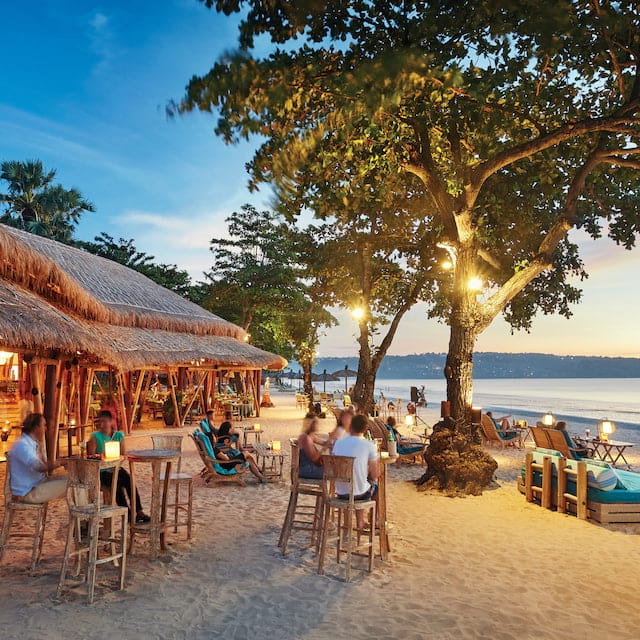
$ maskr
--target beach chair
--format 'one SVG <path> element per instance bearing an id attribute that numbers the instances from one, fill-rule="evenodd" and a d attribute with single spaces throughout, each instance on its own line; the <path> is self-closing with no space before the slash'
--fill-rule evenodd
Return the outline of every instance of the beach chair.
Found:
<path id="1" fill-rule="evenodd" d="M 409 463 L 424 463 L 424 452 L 427 446 L 423 443 L 403 440 L 402 442 L 397 442 L 396 447 L 396 451 L 398 459 L 396 464 Z M 373 438 L 382 438 L 382 444 L 381 451 L 389 451 L 389 430 L 384 421 L 380 418 L 372 418 L 370 421 L 370 430 Z"/>
<path id="2" fill-rule="evenodd" d="M 518 431 L 513 431 L 499 430 L 492 419 L 484 413 L 481 417 L 481 428 L 482 428 L 484 444 L 493 445 L 497 445 L 503 448 L 507 446 L 516 446 L 521 449 L 521 444 Z"/>
<path id="3" fill-rule="evenodd" d="M 543 429 L 549 442 L 548 448 L 558 451 L 564 456 L 569 459 L 580 460 L 588 456 L 580 455 L 585 449 L 577 448 L 566 431 L 554 429 Z"/>
<path id="4" fill-rule="evenodd" d="M 551 449 L 551 443 L 546 433 L 546 429 L 539 426 L 533 427 L 533 425 L 530 429 L 536 447 L 541 448 L 547 449 Z"/>
<path id="5" fill-rule="evenodd" d="M 233 469 L 226 469 L 221 466 L 215 456 L 213 446 L 208 437 L 199 430 L 195 430 L 190 436 L 194 442 L 197 450 L 205 467 L 204 473 L 202 474 L 206 483 L 220 484 L 233 482 L 245 486 L 243 475 L 249 467 L 248 463 L 236 465 Z"/>

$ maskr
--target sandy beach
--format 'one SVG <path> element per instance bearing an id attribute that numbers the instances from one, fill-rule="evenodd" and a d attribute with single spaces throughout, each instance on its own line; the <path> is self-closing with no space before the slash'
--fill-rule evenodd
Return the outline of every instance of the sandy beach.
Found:
<path id="1" fill-rule="evenodd" d="M 58 501 L 50 510 L 41 565 L 35 578 L 27 575 L 27 551 L 8 550 L 0 567 L 0 626 L 3 640 L 70 640 L 95 638 L 230 639 L 317 640 L 328 638 L 509 639 L 573 637 L 631 639 L 640 638 L 640 612 L 635 595 L 640 564 L 639 525 L 602 526 L 528 505 L 516 489 L 516 477 L 524 456 L 523 451 L 493 451 L 499 465 L 495 485 L 479 497 L 456 499 L 417 492 L 411 481 L 420 475 L 420 466 L 390 467 L 388 492 L 392 551 L 389 563 L 379 564 L 372 576 L 356 570 L 352 582 L 346 585 L 332 555 L 327 562 L 327 576 L 317 576 L 315 555 L 305 547 L 305 536 L 294 537 L 286 559 L 275 548 L 288 497 L 287 483 L 208 487 L 197 477 L 194 490 L 195 522 L 193 541 L 186 543 L 183 534 L 171 535 L 171 549 L 157 561 L 148 560 L 143 541 L 129 557 L 126 592 L 112 592 L 100 584 L 114 579 L 110 568 L 99 572 L 96 604 L 85 606 L 82 590 L 67 592 L 60 602 L 54 599 L 66 527 L 66 504 Z M 273 393 L 275 408 L 265 410 L 260 420 L 268 439 L 285 440 L 298 432 L 301 416 L 290 395 Z M 202 466 L 190 441 L 186 440 L 182 468 L 196 474 Z M 144 430 L 136 447 L 148 446 L 149 430 Z M 148 503 L 144 478 L 141 484 L 143 503 Z M 638 453 L 629 459 L 640 470 Z M 0 465 L 0 481 L 4 481 L 4 468 Z"/>

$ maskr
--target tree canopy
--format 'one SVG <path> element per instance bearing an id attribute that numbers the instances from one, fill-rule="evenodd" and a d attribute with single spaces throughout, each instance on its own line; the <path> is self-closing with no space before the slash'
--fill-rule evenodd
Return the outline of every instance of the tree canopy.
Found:
<path id="1" fill-rule="evenodd" d="M 84 212 L 94 212 L 94 206 L 75 188 L 68 189 L 55 182 L 56 170 L 46 170 L 40 160 L 28 160 L 23 162 L 19 161 L 5 161 L 0 164 L 0 180 L 7 184 L 7 191 L 0 194 L 0 202 L 5 202 L 6 208 L 0 218 L 0 222 L 39 235 L 48 237 L 68 244 L 72 239 L 75 228 Z"/>

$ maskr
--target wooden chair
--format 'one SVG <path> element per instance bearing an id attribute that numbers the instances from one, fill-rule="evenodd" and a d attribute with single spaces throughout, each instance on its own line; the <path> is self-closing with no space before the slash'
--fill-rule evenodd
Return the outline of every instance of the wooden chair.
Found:
<path id="1" fill-rule="evenodd" d="M 492 419 L 484 413 L 481 417 L 481 427 L 483 432 L 485 444 L 493 445 L 497 445 L 503 448 L 507 446 L 514 446 L 521 448 L 519 433 L 516 431 L 503 431 L 497 429 Z"/>
<path id="2" fill-rule="evenodd" d="M 10 484 L 10 453 L 7 452 L 6 474 L 4 488 L 5 508 L 2 531 L 0 534 L 0 560 L 1 562 L 9 537 L 14 515 L 18 511 L 33 512 L 36 516 L 35 529 L 34 534 L 18 533 L 14 533 L 12 537 L 19 538 L 31 538 L 33 547 L 31 561 L 30 574 L 33 575 L 40 559 L 43 545 L 44 536 L 48 503 L 34 504 L 19 501 L 12 495 Z"/>
<path id="3" fill-rule="evenodd" d="M 555 429 L 543 429 L 549 442 L 548 448 L 558 451 L 567 458 L 577 460 L 587 456 L 580 455 L 584 450 L 570 446 L 569 441 L 565 432 Z"/>
<path id="4" fill-rule="evenodd" d="M 551 443 L 547 435 L 547 430 L 539 426 L 533 427 L 533 425 L 530 429 L 536 447 L 549 449 L 553 447 L 551 447 Z"/>
<path id="5" fill-rule="evenodd" d="M 340 563 L 341 554 L 346 552 L 345 581 L 349 583 L 351 575 L 351 561 L 353 555 L 363 555 L 368 557 L 368 571 L 372 573 L 374 560 L 374 548 L 376 504 L 374 500 L 366 500 L 356 501 L 354 497 L 353 484 L 354 480 L 353 475 L 354 458 L 342 456 L 323 455 L 324 474 L 322 482 L 324 507 L 323 505 L 322 532 L 318 564 L 318 573 L 323 575 L 327 543 L 336 541 L 337 545 L 337 562 Z M 369 513 L 369 522 L 366 530 L 353 529 L 353 519 L 357 511 L 364 511 Z M 334 496 L 334 486 L 336 482 L 348 484 L 349 488 L 348 498 L 344 499 Z M 336 510 L 338 515 L 337 522 L 337 535 L 329 541 L 329 527 L 332 510 Z M 361 543 L 361 536 L 365 536 L 365 542 Z M 346 541 L 344 534 L 346 530 L 347 536 Z"/>
<path id="6" fill-rule="evenodd" d="M 299 478 L 299 447 L 296 439 L 290 439 L 291 453 L 291 479 L 290 496 L 285 518 L 277 546 L 281 549 L 282 556 L 286 555 L 288 542 L 293 531 L 303 531 L 310 532 L 310 546 L 315 546 L 317 552 L 320 543 L 321 521 L 323 506 L 322 479 Z M 298 499 L 301 495 L 314 497 L 314 504 L 300 504 Z"/>
<path id="7" fill-rule="evenodd" d="M 129 508 L 115 505 L 116 478 L 120 467 L 120 459 L 113 462 L 113 475 L 111 504 L 101 504 L 100 468 L 105 468 L 99 461 L 78 459 L 70 461 L 67 468 L 68 476 L 67 498 L 69 510 L 69 520 L 67 536 L 62 565 L 57 591 L 58 598 L 63 591 L 72 558 L 77 558 L 76 576 L 80 571 L 82 556 L 86 554 L 85 577 L 87 584 L 87 601 L 92 604 L 94 598 L 96 570 L 98 565 L 112 562 L 119 567 L 119 589 L 124 590 L 126 563 Z M 110 546 L 109 556 L 99 558 L 98 549 L 101 542 L 107 542 Z M 120 520 L 120 536 L 115 535 L 115 520 Z M 88 526 L 86 536 L 82 536 L 82 526 L 85 522 Z M 109 527 L 103 525 L 101 538 L 100 525 L 105 521 L 109 521 Z"/>
<path id="8" fill-rule="evenodd" d="M 209 451 L 203 438 L 208 438 L 204 434 L 201 436 L 190 434 L 190 436 L 194 442 L 201 459 L 205 466 L 202 476 L 207 484 L 211 483 L 215 484 L 236 483 L 242 486 L 246 486 L 243 476 L 248 468 L 237 466 L 233 469 L 228 471 L 223 469 L 219 464 L 219 461 L 213 456 L 213 448 L 210 442 L 211 451 Z"/>
<path id="9" fill-rule="evenodd" d="M 396 447 L 397 461 L 398 466 L 404 463 L 417 463 L 424 464 L 424 453 L 427 445 L 422 442 L 415 441 L 415 451 L 408 453 L 401 453 Z M 389 451 L 389 432 L 382 418 L 370 418 L 370 430 L 373 438 L 382 438 L 382 451 Z M 407 441 L 403 440 L 405 446 L 408 445 Z"/>
<path id="10" fill-rule="evenodd" d="M 175 487 L 175 495 L 174 502 L 167 502 L 167 509 L 173 510 L 174 516 L 174 533 L 177 533 L 179 527 L 187 527 L 187 540 L 191 540 L 192 528 L 193 500 L 193 477 L 189 474 L 181 472 L 181 456 L 178 460 L 176 471 L 171 472 L 169 480 L 170 486 Z M 182 452 L 182 447 L 183 435 L 151 435 L 153 449 L 159 449 L 177 451 Z M 181 489 L 186 489 L 186 500 L 181 498 Z M 185 513 L 185 519 L 180 520 L 180 513 Z M 164 471 L 159 479 L 164 483 Z"/>

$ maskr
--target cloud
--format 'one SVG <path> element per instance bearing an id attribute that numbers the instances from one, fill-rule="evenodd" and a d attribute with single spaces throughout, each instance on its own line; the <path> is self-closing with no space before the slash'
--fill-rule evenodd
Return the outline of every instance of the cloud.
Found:
<path id="1" fill-rule="evenodd" d="M 90 19 L 89 23 L 95 32 L 100 32 L 104 31 L 107 27 L 109 23 L 109 18 L 105 14 L 100 12 L 96 12 Z"/>
<path id="2" fill-rule="evenodd" d="M 93 70 L 94 74 L 102 73 L 108 69 L 111 62 L 115 56 L 116 48 L 114 33 L 111 27 L 112 22 L 109 16 L 99 11 L 95 11 L 90 16 L 88 21 L 89 31 L 90 50 L 96 55 L 98 61 Z"/>

